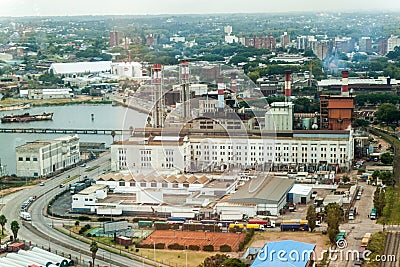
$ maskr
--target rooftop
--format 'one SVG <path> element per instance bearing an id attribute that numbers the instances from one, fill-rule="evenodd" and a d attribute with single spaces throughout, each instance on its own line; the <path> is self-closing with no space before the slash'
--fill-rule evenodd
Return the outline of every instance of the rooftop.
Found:
<path id="1" fill-rule="evenodd" d="M 234 194 L 228 201 L 230 202 L 245 203 L 264 203 L 275 204 L 279 202 L 283 197 L 286 197 L 287 192 L 291 189 L 294 183 L 294 180 L 286 178 L 278 178 L 270 176 L 264 177 L 254 178 L 249 181 L 238 190 Z"/>
<path id="2" fill-rule="evenodd" d="M 106 188 L 107 186 L 108 185 L 100 184 L 95 184 L 91 186 L 85 189 L 84 189 L 77 194 L 83 195 L 87 195 L 95 193 L 97 190 L 101 190 Z"/>

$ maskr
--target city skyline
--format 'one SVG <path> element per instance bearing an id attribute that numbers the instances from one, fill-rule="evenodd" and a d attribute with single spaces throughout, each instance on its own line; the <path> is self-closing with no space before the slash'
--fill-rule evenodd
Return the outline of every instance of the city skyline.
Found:
<path id="1" fill-rule="evenodd" d="M 2 0 L 0 11 L 0 17 L 41 16 L 67 16 L 90 15 L 145 15 L 174 14 L 200 14 L 223 13 L 270 13 L 293 12 L 323 12 L 330 11 L 335 12 L 380 11 L 390 11 L 392 12 L 400 10 L 400 2 L 393 0 L 383 2 L 355 0 L 357 1 L 347 1 L 341 0 L 333 2 L 324 2 L 313 0 L 298 1 L 294 0 L 287 0 L 283 6 L 280 2 L 262 1 L 256 0 L 250 5 L 242 1 L 229 1 L 223 0 L 218 2 L 207 0 L 200 1 L 188 0 L 187 1 L 177 0 L 164 1 L 162 0 L 154 0 L 151 5 L 143 4 L 143 2 L 135 0 L 120 0 L 109 2 L 100 2 L 93 0 L 86 0 L 82 1 L 72 0 L 59 0 L 55 6 L 53 2 L 46 0 Z"/>

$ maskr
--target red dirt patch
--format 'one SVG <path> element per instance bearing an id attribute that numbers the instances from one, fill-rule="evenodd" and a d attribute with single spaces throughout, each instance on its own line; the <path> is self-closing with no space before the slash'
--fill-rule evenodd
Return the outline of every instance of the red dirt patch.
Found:
<path id="1" fill-rule="evenodd" d="M 219 250 L 219 246 L 226 244 L 232 247 L 232 251 L 238 251 L 239 243 L 243 241 L 245 237 L 245 233 L 230 233 L 208 232 L 181 231 L 162 230 L 156 230 L 141 243 L 144 244 L 153 244 L 153 240 L 156 244 L 159 243 L 165 243 L 166 248 L 171 244 L 176 243 L 187 246 L 191 245 L 195 245 L 200 246 L 200 250 L 205 245 L 213 245 L 215 250 Z"/>

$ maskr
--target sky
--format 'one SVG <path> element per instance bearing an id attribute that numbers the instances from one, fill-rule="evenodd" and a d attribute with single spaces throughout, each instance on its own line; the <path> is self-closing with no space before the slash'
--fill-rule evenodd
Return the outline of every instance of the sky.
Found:
<path id="1" fill-rule="evenodd" d="M 166 14 L 196 14 L 219 13 L 266 13 L 289 12 L 348 11 L 400 11 L 400 0 L 394 0 L 375 1 L 369 0 L 286 0 L 282 1 L 276 0 L 165 0 L 57 0 L 0 0 L 0 16 L 55 16 L 96 15 L 139 15 L 147 14 L 151 15 Z"/>

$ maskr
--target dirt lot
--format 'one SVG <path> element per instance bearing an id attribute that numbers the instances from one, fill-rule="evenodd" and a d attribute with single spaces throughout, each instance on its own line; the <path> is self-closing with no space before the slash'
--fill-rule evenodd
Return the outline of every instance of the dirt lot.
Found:
<path id="1" fill-rule="evenodd" d="M 249 247 L 263 247 L 267 242 L 271 242 L 285 240 L 290 240 L 307 243 L 312 244 L 316 244 L 316 248 L 315 250 L 316 254 L 319 257 L 324 249 L 327 249 L 329 245 L 329 240 L 327 235 L 323 235 L 320 233 L 298 232 L 257 232 L 254 236 L 252 242 L 250 242 Z"/>
<path id="2" fill-rule="evenodd" d="M 197 245 L 201 248 L 205 245 L 213 245 L 215 250 L 219 250 L 219 246 L 226 244 L 230 245 L 233 251 L 237 251 L 240 242 L 244 241 L 245 234 L 243 233 L 239 234 L 235 233 L 221 233 L 205 232 L 183 231 L 156 230 L 145 240 L 141 243 L 146 244 L 153 244 L 153 240 L 156 243 L 165 243 L 166 247 L 171 244 L 176 243 L 187 246 L 192 245 Z"/>

